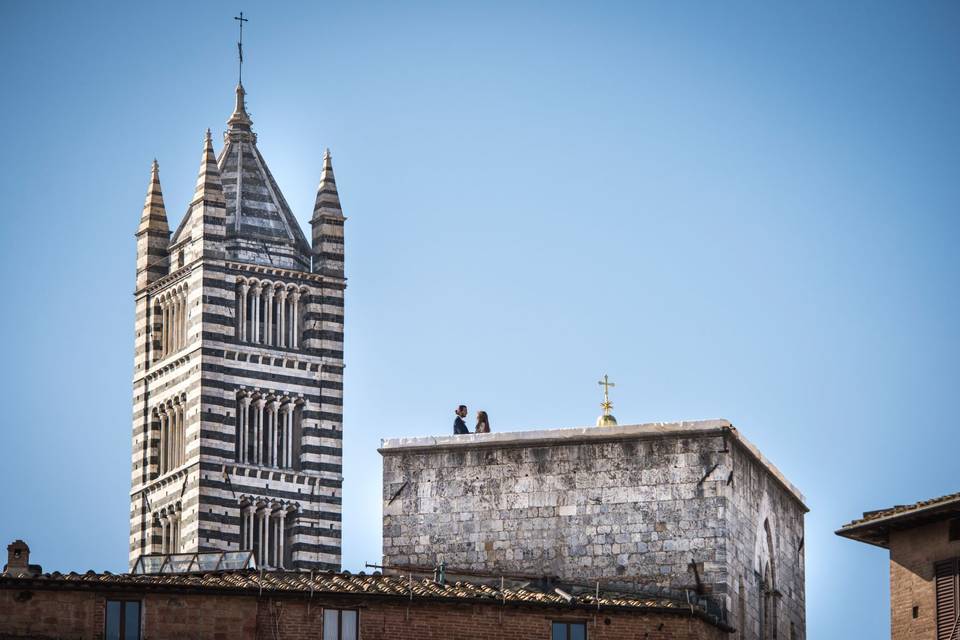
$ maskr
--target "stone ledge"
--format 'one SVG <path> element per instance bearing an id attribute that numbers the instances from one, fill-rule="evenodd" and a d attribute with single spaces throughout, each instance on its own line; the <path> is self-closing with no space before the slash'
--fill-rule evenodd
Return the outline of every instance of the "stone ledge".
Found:
<path id="1" fill-rule="evenodd" d="M 384 455 L 420 449 L 426 450 L 524 446 L 543 444 L 564 444 L 645 438 L 670 437 L 680 435 L 719 435 L 733 427 L 729 421 L 722 419 L 665 423 L 653 423 L 604 427 L 578 427 L 478 434 L 414 437 L 382 440 L 378 451 Z"/>
<path id="2" fill-rule="evenodd" d="M 606 427 L 578 427 L 478 434 L 412 437 L 381 440 L 381 445 L 377 452 L 384 456 L 444 450 L 464 450 L 490 448 L 507 448 L 549 445 L 578 444 L 597 442 L 682 437 L 715 436 L 730 435 L 745 450 L 747 454 L 768 471 L 801 505 L 806 512 L 805 496 L 748 440 L 728 420 L 722 419 L 674 422 L 664 422 Z"/>

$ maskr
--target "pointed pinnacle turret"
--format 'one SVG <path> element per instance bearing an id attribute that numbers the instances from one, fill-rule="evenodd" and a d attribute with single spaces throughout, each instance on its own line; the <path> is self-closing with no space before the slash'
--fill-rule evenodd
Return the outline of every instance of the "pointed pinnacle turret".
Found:
<path id="1" fill-rule="evenodd" d="M 236 101 L 234 110 L 227 122 L 230 131 L 242 131 L 251 132 L 252 121 L 249 115 L 246 111 L 245 98 L 245 90 L 242 84 L 238 84 L 236 90 Z"/>
<path id="2" fill-rule="evenodd" d="M 342 217 L 342 212 L 332 164 L 332 157 L 328 147 L 324 152 L 321 177 L 317 193 L 312 220 L 316 220 L 325 216 L 331 216 Z"/>
<path id="3" fill-rule="evenodd" d="M 144 206 L 137 232 L 154 231 L 169 233 L 169 228 L 164 205 L 159 177 L 159 168 L 156 158 L 152 164 L 150 184 L 149 184 Z"/>
<path id="4" fill-rule="evenodd" d="M 334 176 L 330 151 L 326 149 L 323 158 L 323 167 L 317 193 L 313 215 L 310 222 L 312 229 L 312 248 L 314 256 L 312 268 L 313 273 L 321 273 L 337 278 L 344 278 L 344 223 L 346 219 L 342 213 L 339 197 Z"/>
<path id="5" fill-rule="evenodd" d="M 220 173 L 213 147 L 211 131 L 207 128 L 199 173 L 194 194 L 193 203 L 203 202 L 224 205 L 225 203 Z"/>

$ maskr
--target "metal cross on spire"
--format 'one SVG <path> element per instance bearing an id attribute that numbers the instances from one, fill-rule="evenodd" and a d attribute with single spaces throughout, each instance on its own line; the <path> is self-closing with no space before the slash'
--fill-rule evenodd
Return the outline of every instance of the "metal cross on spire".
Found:
<path id="1" fill-rule="evenodd" d="M 610 387 L 614 387 L 617 385 L 614 383 L 609 381 L 608 375 L 605 374 L 602 381 L 597 382 L 599 385 L 604 387 L 604 404 L 610 404 L 608 392 Z"/>
<path id="2" fill-rule="evenodd" d="M 243 17 L 243 12 L 241 11 L 239 15 L 234 17 L 235 20 L 239 21 L 239 37 L 238 44 L 239 66 L 239 84 L 242 84 L 242 66 L 243 62 L 242 39 L 243 23 L 250 21 Z"/>
<path id="3" fill-rule="evenodd" d="M 617 423 L 615 418 L 611 413 L 613 405 L 609 398 L 609 387 L 616 387 L 615 383 L 609 381 L 609 377 L 605 374 L 602 380 L 597 383 L 604 388 L 604 400 L 600 405 L 603 411 L 602 415 L 597 420 L 597 426 L 616 426 Z"/>

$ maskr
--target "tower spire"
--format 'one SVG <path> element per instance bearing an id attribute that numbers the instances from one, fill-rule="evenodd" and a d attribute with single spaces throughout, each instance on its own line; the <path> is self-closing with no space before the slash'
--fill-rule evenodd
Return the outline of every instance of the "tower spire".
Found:
<path id="1" fill-rule="evenodd" d="M 136 233 L 137 255 L 136 287 L 138 292 L 168 273 L 168 261 L 167 252 L 170 241 L 170 234 L 160 184 L 158 162 L 154 159 L 151 170 L 151 176 L 141 217 Z"/>
<path id="2" fill-rule="evenodd" d="M 237 43 L 238 49 L 238 84 L 236 90 L 236 100 L 234 112 L 228 120 L 228 124 L 230 131 L 251 131 L 252 121 L 246 111 L 245 106 L 245 92 L 242 82 L 242 76 L 243 54 L 242 43 L 243 23 L 250 21 L 243 17 L 242 10 L 239 15 L 233 18 L 239 22 L 239 38 Z"/>
<path id="3" fill-rule="evenodd" d="M 220 173 L 213 148 L 211 130 L 207 129 L 205 137 L 204 148 L 193 200 L 194 204 L 201 202 L 224 205 L 225 201 Z"/>
<path id="4" fill-rule="evenodd" d="M 338 278 L 344 278 L 344 222 L 346 218 L 343 215 L 334 175 L 330 150 L 326 149 L 324 154 L 320 181 L 317 192 L 313 214 L 310 222 L 312 229 L 313 272 L 322 273 Z"/>
<path id="5" fill-rule="evenodd" d="M 324 216 L 343 216 L 332 165 L 332 157 L 328 147 L 324 152 L 321 176 L 316 197 L 312 220 L 316 220 Z"/>
<path id="6" fill-rule="evenodd" d="M 152 164 L 150 181 L 138 229 L 138 233 L 150 230 L 167 233 L 169 230 L 162 193 L 159 177 L 158 161 L 154 159 Z"/>

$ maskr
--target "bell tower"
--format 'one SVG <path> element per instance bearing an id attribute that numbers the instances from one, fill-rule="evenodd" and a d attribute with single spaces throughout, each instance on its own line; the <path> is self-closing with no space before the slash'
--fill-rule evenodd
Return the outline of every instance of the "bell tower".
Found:
<path id="1" fill-rule="evenodd" d="M 313 243 L 308 242 L 258 148 L 242 85 L 238 85 L 222 149 L 216 154 L 210 130 L 205 135 L 194 195 L 177 229 L 170 234 L 155 160 L 137 234 L 136 333 L 133 390 L 131 521 L 129 556 L 132 566 L 141 555 L 253 550 L 259 566 L 289 569 L 340 569 L 341 551 L 343 305 L 346 283 L 343 270 L 343 221 L 330 153 L 326 151 L 313 216 Z"/>

